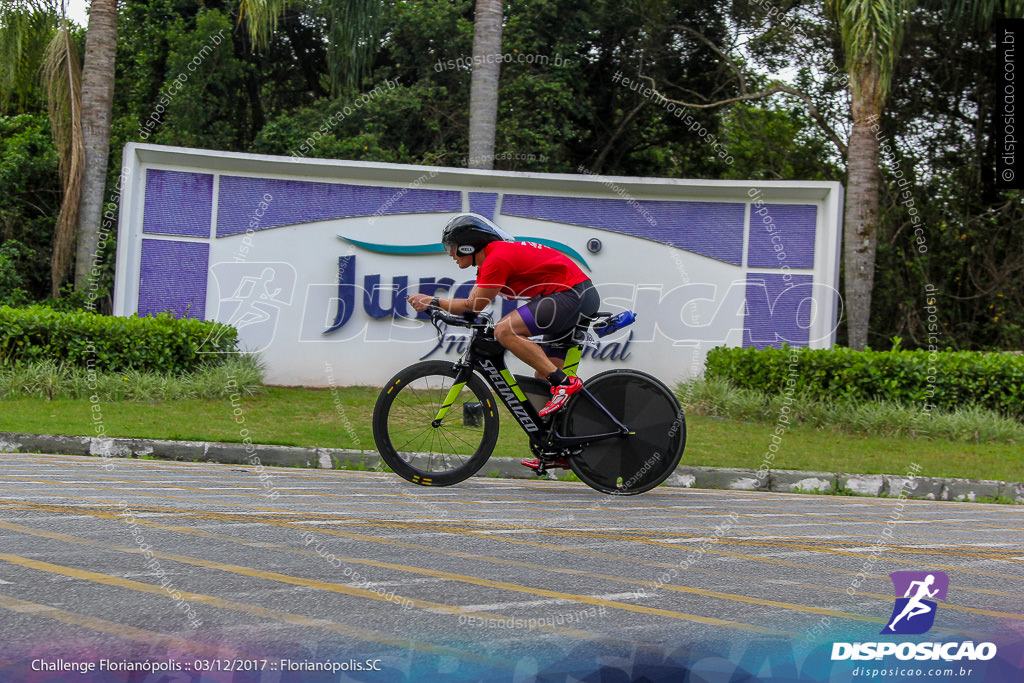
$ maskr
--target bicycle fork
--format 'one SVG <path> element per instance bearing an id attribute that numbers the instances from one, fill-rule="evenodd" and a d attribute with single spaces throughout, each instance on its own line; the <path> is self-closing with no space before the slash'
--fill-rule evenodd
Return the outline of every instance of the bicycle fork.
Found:
<path id="1" fill-rule="evenodd" d="M 457 372 L 454 383 L 450 389 L 431 424 L 435 428 L 439 428 L 443 420 L 448 413 L 451 407 L 457 400 L 460 393 L 467 383 L 472 372 L 472 368 L 468 365 L 462 365 Z"/>

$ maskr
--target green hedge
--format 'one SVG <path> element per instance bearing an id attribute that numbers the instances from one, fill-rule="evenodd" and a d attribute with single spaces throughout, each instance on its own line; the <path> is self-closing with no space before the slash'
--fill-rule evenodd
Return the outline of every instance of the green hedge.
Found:
<path id="1" fill-rule="evenodd" d="M 794 385 L 798 391 L 819 399 L 850 399 L 856 401 L 895 401 L 907 404 L 930 405 L 949 410 L 966 405 L 984 407 L 1019 419 L 1024 417 L 1024 356 L 998 353 L 968 352 L 930 352 L 925 350 L 857 351 L 838 347 L 825 350 L 793 349 L 753 349 L 717 347 L 708 352 L 705 377 L 724 379 L 739 387 L 775 393 Z"/>
<path id="2" fill-rule="evenodd" d="M 85 311 L 59 312 L 46 307 L 12 308 L 0 305 L 0 364 L 37 361 L 49 359 L 79 367 L 105 371 L 138 370 L 181 372 L 193 370 L 211 361 L 218 362 L 223 358 L 220 354 L 234 352 L 237 346 L 237 329 L 227 325 L 190 319 L 179 320 L 166 313 L 151 317 L 123 317 L 107 316 Z M 196 353 L 199 348 L 212 353 Z"/>

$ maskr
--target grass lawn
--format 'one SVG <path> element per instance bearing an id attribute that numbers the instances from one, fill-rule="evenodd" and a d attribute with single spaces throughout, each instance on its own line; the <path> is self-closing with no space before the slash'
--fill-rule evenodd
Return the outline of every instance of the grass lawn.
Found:
<path id="1" fill-rule="evenodd" d="M 240 429 L 246 428 L 255 443 L 375 450 L 370 418 L 379 388 L 353 387 L 333 390 L 268 387 L 260 396 L 244 398 L 239 406 L 245 424 L 237 423 L 231 403 L 227 399 L 100 403 L 107 436 L 179 440 L 241 442 Z M 773 468 L 852 473 L 905 473 L 912 462 L 921 465 L 920 475 L 1024 481 L 1024 452 L 1019 444 L 975 444 L 936 440 L 872 437 L 796 427 L 783 437 Z M 699 416 L 688 416 L 688 437 L 683 464 L 723 467 L 758 468 L 763 460 L 774 426 Z M 87 436 L 93 434 L 93 412 L 88 400 L 59 400 L 23 399 L 0 402 L 0 431 Z M 502 407 L 501 434 L 496 455 L 507 457 L 531 457 L 525 437 Z"/>

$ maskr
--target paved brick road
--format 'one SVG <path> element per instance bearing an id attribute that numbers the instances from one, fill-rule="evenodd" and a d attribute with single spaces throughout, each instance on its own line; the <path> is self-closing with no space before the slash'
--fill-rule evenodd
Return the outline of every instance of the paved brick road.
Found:
<path id="1" fill-rule="evenodd" d="M 420 488 L 385 474 L 269 468 L 260 474 L 255 467 L 7 453 L 0 479 L 0 680 L 47 679 L 29 670 L 65 671 L 53 680 L 99 680 L 100 668 L 181 667 L 181 680 L 199 680 L 198 669 L 210 680 L 530 680 L 539 670 L 548 681 L 615 667 L 627 681 L 641 675 L 681 680 L 684 669 L 729 672 L 739 666 L 765 677 L 787 673 L 794 680 L 848 680 L 851 663 L 831 663 L 832 642 L 876 641 L 894 606 L 890 571 L 944 571 L 950 578 L 949 595 L 937 608 L 935 627 L 920 640 L 999 641 L 999 659 L 1019 667 L 1024 624 L 1024 507 L 664 488 L 633 498 L 609 498 L 578 484 L 476 479 L 452 488 Z M 1002 680 L 992 667 L 961 676 L 960 664 L 923 663 L 955 672 L 927 680 Z M 146 673 L 120 673 L 113 680 L 142 680 Z"/>

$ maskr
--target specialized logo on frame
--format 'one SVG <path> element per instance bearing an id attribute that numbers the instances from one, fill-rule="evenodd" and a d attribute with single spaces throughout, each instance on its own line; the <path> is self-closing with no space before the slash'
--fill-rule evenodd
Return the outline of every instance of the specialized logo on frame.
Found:
<path id="1" fill-rule="evenodd" d="M 880 633 L 885 634 L 916 635 L 925 633 L 931 629 L 934 623 L 937 610 L 937 601 L 945 601 L 949 584 L 948 576 L 942 571 L 898 571 L 890 574 L 896 597 L 892 614 L 886 626 Z"/>

